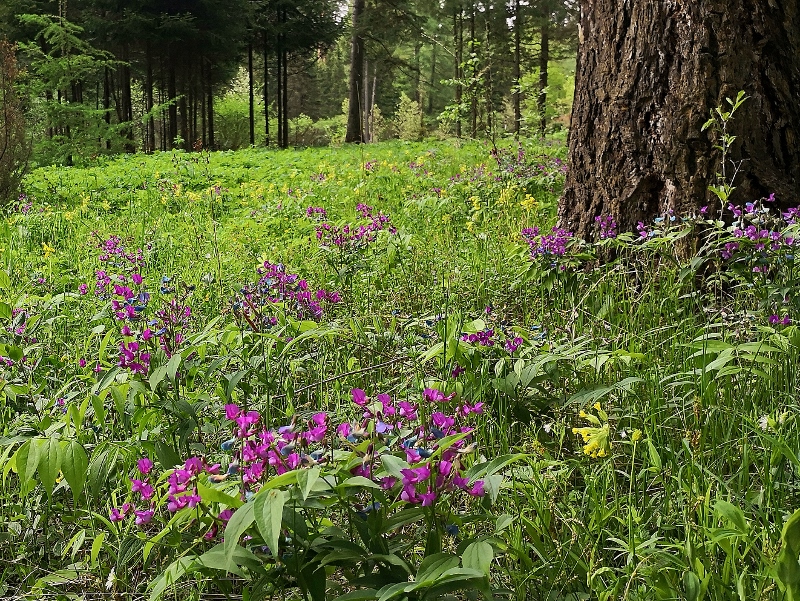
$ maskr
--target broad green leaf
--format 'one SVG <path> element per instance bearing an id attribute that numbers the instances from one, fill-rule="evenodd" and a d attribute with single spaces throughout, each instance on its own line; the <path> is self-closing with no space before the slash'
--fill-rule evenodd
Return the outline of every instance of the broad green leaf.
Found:
<path id="1" fill-rule="evenodd" d="M 65 441 L 60 441 L 62 455 L 61 466 L 61 470 L 72 491 L 74 500 L 77 506 L 78 500 L 82 492 L 87 478 L 88 458 L 83 446 L 75 440 Z"/>
<path id="2" fill-rule="evenodd" d="M 0 302 L 0 319 L 10 319 L 12 315 L 12 309 L 10 305 L 4 302 Z"/>
<path id="3" fill-rule="evenodd" d="M 52 438 L 35 439 L 41 447 L 40 458 L 38 465 L 38 473 L 43 486 L 49 498 L 52 497 L 53 488 L 61 468 L 62 456 L 61 448 L 59 439 Z"/>
<path id="4" fill-rule="evenodd" d="M 378 599 L 378 591 L 372 588 L 368 588 L 349 592 L 349 593 L 336 597 L 333 601 L 372 601 Z"/>
<path id="5" fill-rule="evenodd" d="M 105 539 L 105 532 L 100 531 L 93 541 L 90 553 L 90 562 L 92 566 L 96 566 L 100 551 L 101 551 L 104 539 Z"/>
<path id="6" fill-rule="evenodd" d="M 314 466 L 308 469 L 299 470 L 297 477 L 297 481 L 302 497 L 305 502 L 310 492 L 319 478 L 320 474 L 320 470 L 319 466 Z"/>
<path id="7" fill-rule="evenodd" d="M 34 438 L 24 443 L 17 451 L 14 456 L 15 465 L 20 481 L 20 485 L 25 494 L 28 492 L 27 485 L 28 481 L 32 479 L 40 461 L 41 446 L 33 442 Z"/>
<path id="8" fill-rule="evenodd" d="M 435 553 L 424 558 L 419 567 L 416 577 L 416 581 L 420 583 L 432 583 L 447 570 L 458 567 L 460 562 L 459 557 L 446 553 Z"/>
<path id="9" fill-rule="evenodd" d="M 270 551 L 274 557 L 278 557 L 283 510 L 287 494 L 285 491 L 277 490 L 272 489 L 265 494 L 257 495 L 253 503 L 254 507 L 255 520 L 259 530 Z"/>
<path id="10" fill-rule="evenodd" d="M 175 353 L 170 359 L 166 367 L 166 372 L 170 380 L 175 381 L 176 377 L 182 358 L 181 353 Z"/>
<path id="11" fill-rule="evenodd" d="M 238 498 L 232 496 L 218 489 L 206 485 L 201 482 L 197 483 L 198 494 L 205 503 L 211 503 L 216 502 L 232 508 L 240 508 L 244 503 Z"/>
<path id="12" fill-rule="evenodd" d="M 493 550 L 491 545 L 484 541 L 476 541 L 467 546 L 462 555 L 462 567 L 480 571 L 488 577 L 490 574 L 490 569 L 494 556 Z"/>
<path id="13" fill-rule="evenodd" d="M 225 564 L 229 567 L 234 565 L 233 558 L 239 545 L 239 541 L 243 533 L 251 526 L 254 521 L 254 503 L 246 503 L 234 512 L 225 529 L 224 534 Z"/>
<path id="14" fill-rule="evenodd" d="M 786 592 L 786 601 L 800 601 L 800 510 L 796 510 L 785 524 L 781 535 L 782 547 L 777 559 L 775 569 L 781 588 Z"/>

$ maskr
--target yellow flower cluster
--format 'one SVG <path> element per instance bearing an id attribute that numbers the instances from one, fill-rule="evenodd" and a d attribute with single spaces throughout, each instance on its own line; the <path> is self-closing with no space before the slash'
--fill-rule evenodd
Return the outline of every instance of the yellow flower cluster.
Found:
<path id="1" fill-rule="evenodd" d="M 532 210 L 536 206 L 537 202 L 535 198 L 529 194 L 526 194 L 524 198 L 520 203 L 523 209 L 528 210 Z"/>
<path id="2" fill-rule="evenodd" d="M 594 458 L 600 458 L 608 456 L 611 450 L 610 429 L 607 413 L 603 411 L 599 403 L 594 403 L 593 408 L 597 411 L 597 416 L 587 413 L 584 410 L 580 411 L 579 416 L 589 422 L 592 426 L 572 429 L 573 434 L 581 435 L 584 445 L 584 453 Z"/>

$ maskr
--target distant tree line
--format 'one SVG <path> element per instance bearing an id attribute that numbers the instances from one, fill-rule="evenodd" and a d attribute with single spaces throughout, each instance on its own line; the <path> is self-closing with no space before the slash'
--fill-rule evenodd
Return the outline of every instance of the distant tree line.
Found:
<path id="1" fill-rule="evenodd" d="M 18 90 L 35 122 L 33 128 L 40 156 L 68 164 L 74 157 L 107 152 L 218 148 L 217 104 L 234 90 L 246 97 L 249 144 L 290 146 L 290 121 L 304 114 L 312 121 L 340 116 L 346 140 L 363 142 L 377 139 L 382 119 L 392 116 L 403 101 L 405 120 L 419 118 L 419 133 L 439 127 L 455 135 L 475 137 L 525 130 L 542 133 L 548 126 L 548 66 L 552 60 L 575 56 L 576 2 L 561 0 L 509 0 L 504 3 L 408 0 L 180 0 L 5 0 L 0 7 L 0 38 L 16 45 Z"/>

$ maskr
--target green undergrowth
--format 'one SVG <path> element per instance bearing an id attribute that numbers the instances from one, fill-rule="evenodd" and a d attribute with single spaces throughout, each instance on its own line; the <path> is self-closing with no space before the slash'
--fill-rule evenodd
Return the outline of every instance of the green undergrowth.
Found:
<path id="1" fill-rule="evenodd" d="M 26 191 L 1 224 L 0 387 L 0 595 L 81 599 L 105 591 L 123 598 L 188 598 L 411 599 L 461 598 L 564 599 L 800 599 L 794 511 L 798 506 L 798 307 L 794 295 L 794 215 L 776 213 L 764 199 L 722 215 L 666 215 L 628 235 L 602 215 L 592 245 L 551 227 L 565 171 L 563 146 L 530 141 L 518 145 L 390 143 L 348 148 L 127 156 L 84 169 L 42 168 L 27 177 Z M 244 450 L 258 435 L 234 421 L 251 419 L 260 434 L 323 430 L 275 449 L 278 464 L 297 453 L 298 466 L 256 468 Z M 399 418 L 401 402 L 417 408 L 414 418 Z M 184 508 L 174 499 L 191 493 L 198 497 Z M 186 477 L 188 489 L 179 492 L 170 479 Z M 148 498 L 134 481 L 154 486 Z M 686 240 L 698 241 L 688 258 Z M 142 472 L 143 457 L 156 467 Z"/>

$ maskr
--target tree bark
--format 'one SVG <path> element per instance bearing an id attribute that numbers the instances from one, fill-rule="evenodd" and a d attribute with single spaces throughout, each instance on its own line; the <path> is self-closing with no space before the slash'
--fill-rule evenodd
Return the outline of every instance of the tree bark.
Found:
<path id="1" fill-rule="evenodd" d="M 513 129 L 515 136 L 519 136 L 521 125 L 521 91 L 520 87 L 521 83 L 521 42 L 522 16 L 520 6 L 520 0 L 514 0 L 514 60 L 513 69 L 514 89 L 513 96 L 514 124 Z"/>
<path id="2" fill-rule="evenodd" d="M 454 77 L 456 81 L 455 92 L 455 102 L 457 106 L 456 135 L 459 139 L 461 136 L 461 107 L 463 90 L 461 81 L 463 73 L 462 67 L 463 59 L 463 9 L 459 8 L 458 11 L 454 11 L 453 17 L 454 37 L 454 62 L 455 73 Z"/>
<path id="3" fill-rule="evenodd" d="M 254 81 L 253 58 L 253 51 L 252 40 L 248 44 L 248 81 L 249 103 L 249 138 L 251 147 L 255 145 L 255 116 Z"/>
<path id="4" fill-rule="evenodd" d="M 539 128 L 541 137 L 544 137 L 547 123 L 546 112 L 547 102 L 546 104 L 548 80 L 549 50 L 549 14 L 547 14 L 542 24 L 540 31 L 539 79 L 539 86 L 537 104 L 540 119 Z"/>
<path id="5" fill-rule="evenodd" d="M 712 108 L 723 105 L 743 89 L 749 97 L 728 127 L 736 138 L 731 159 L 742 161 L 732 201 L 739 204 L 775 193 L 780 206 L 796 205 L 800 199 L 800 47 L 800 0 L 725 0 L 637 2 L 633 0 L 596 0 L 582 3 L 578 65 L 569 147 L 571 165 L 558 211 L 561 225 L 585 237 L 591 237 L 595 215 L 613 214 L 621 231 L 632 230 L 638 221 L 647 221 L 672 209 L 677 215 L 691 213 L 704 205 L 719 210 L 716 198 L 708 189 L 720 168 L 713 132 L 700 132 Z"/>
<path id="6" fill-rule="evenodd" d="M 269 148 L 270 142 L 269 108 L 269 63 L 268 59 L 269 49 L 267 33 L 265 30 L 263 33 L 263 50 L 264 72 L 264 85 L 263 92 L 265 121 L 265 146 Z"/>
<path id="7" fill-rule="evenodd" d="M 345 141 L 363 143 L 365 139 L 361 113 L 360 99 L 363 92 L 365 79 L 364 66 L 365 43 L 361 30 L 361 21 L 365 8 L 365 0 L 354 0 L 352 14 L 352 27 L 350 71 L 349 78 L 349 101 L 347 127 Z"/>

